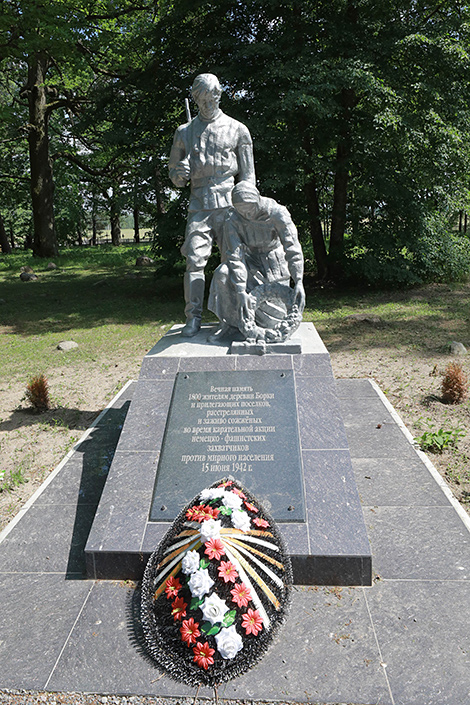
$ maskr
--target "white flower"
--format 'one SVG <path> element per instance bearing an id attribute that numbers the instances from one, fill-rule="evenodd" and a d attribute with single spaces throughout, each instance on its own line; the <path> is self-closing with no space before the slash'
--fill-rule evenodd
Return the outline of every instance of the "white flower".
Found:
<path id="1" fill-rule="evenodd" d="M 190 579 L 188 583 L 191 593 L 193 597 L 201 598 L 209 592 L 214 583 L 209 574 L 207 569 L 200 569 L 195 572 L 193 572 Z"/>
<path id="2" fill-rule="evenodd" d="M 234 493 L 229 491 L 224 494 L 223 501 L 224 506 L 232 509 L 233 510 L 241 508 L 242 504 L 242 498 L 238 496 L 238 495 Z"/>
<path id="3" fill-rule="evenodd" d="M 245 532 L 250 530 L 251 524 L 250 517 L 245 511 L 241 510 L 237 510 L 232 512 L 231 519 L 232 523 L 235 528 Z"/>
<path id="4" fill-rule="evenodd" d="M 187 574 L 191 574 L 198 570 L 200 562 L 200 557 L 198 551 L 193 550 L 186 553 L 182 560 L 182 569 L 183 573 Z"/>
<path id="5" fill-rule="evenodd" d="M 200 528 L 200 534 L 202 543 L 207 542 L 211 538 L 220 538 L 221 520 L 209 519 L 202 522 Z"/>
<path id="6" fill-rule="evenodd" d="M 243 648 L 243 641 L 241 636 L 236 631 L 235 624 L 227 628 L 223 628 L 215 637 L 217 648 L 223 659 L 231 659 L 235 657 L 238 652 Z"/>
<path id="7" fill-rule="evenodd" d="M 211 501 L 209 500 L 220 498 L 224 496 L 225 492 L 224 488 L 206 488 L 201 492 L 199 496 L 200 500 L 205 501 Z"/>
<path id="8" fill-rule="evenodd" d="M 213 625 L 222 621 L 228 609 L 225 602 L 215 593 L 214 593 L 206 598 L 201 608 L 204 618 L 210 622 Z"/>

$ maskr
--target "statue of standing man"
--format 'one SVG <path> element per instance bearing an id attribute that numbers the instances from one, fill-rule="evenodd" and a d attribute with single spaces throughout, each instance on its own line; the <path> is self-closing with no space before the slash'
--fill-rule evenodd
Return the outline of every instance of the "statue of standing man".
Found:
<path id="1" fill-rule="evenodd" d="M 223 225 L 227 211 L 231 204 L 231 192 L 236 181 L 247 181 L 255 185 L 255 174 L 252 141 L 247 127 L 224 114 L 219 107 L 221 88 L 217 77 L 211 74 L 202 74 L 196 77 L 192 86 L 192 96 L 198 107 L 198 115 L 189 122 L 179 127 L 176 131 L 169 161 L 169 174 L 174 185 L 182 189 L 190 179 L 191 190 L 185 238 L 181 251 L 186 258 L 186 272 L 184 278 L 184 286 L 186 323 L 182 330 L 182 335 L 189 337 L 196 335 L 200 328 L 205 286 L 204 270 L 210 255 L 214 241 L 218 245 L 223 262 L 225 255 L 223 248 Z"/>

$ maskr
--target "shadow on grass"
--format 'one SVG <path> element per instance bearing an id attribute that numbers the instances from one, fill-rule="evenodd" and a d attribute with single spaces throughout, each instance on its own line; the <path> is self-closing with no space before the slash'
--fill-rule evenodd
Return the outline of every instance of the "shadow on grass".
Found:
<path id="1" fill-rule="evenodd" d="M 423 407 L 428 408 L 432 408 L 433 405 L 437 403 L 439 404 L 443 404 L 445 403 L 441 396 L 438 396 L 433 394 L 430 394 L 423 396 L 420 401 L 420 403 Z"/>
<path id="2" fill-rule="evenodd" d="M 395 322 L 386 321 L 380 324 L 356 323 L 352 324 L 344 319 L 330 319 L 325 326 L 322 321 L 317 324 L 318 331 L 330 353 L 349 351 L 366 354 L 372 350 L 398 350 L 412 347 L 417 355 L 437 357 L 448 355 L 448 345 L 453 338 L 440 328 L 446 319 L 433 316 L 431 317 L 421 317 L 419 321 L 415 320 Z"/>
<path id="3" fill-rule="evenodd" d="M 1 298 L 6 302 L 0 307 L 0 325 L 8 327 L 10 333 L 26 336 L 42 334 L 46 332 L 59 333 L 75 327 L 91 328 L 107 324 L 145 324 L 154 322 L 171 323 L 175 318 L 183 320 L 182 278 L 169 278 L 155 279 L 149 271 L 135 278 L 127 278 L 115 273 L 62 273 L 46 274 L 36 281 L 24 282 L 16 278 L 8 278 L 0 283 Z"/>
<path id="4" fill-rule="evenodd" d="M 182 276 L 155 276 L 153 271 L 146 270 L 126 276 L 124 269 L 96 272 L 84 270 L 44 272 L 36 282 L 23 282 L 15 275 L 8 275 L 0 285 L 0 296 L 7 302 L 0 307 L 0 331 L 3 324 L 7 333 L 24 337 L 49 333 L 60 335 L 77 328 L 97 328 L 104 325 L 146 325 L 158 323 L 164 325 L 184 321 L 183 308 Z M 468 310 L 470 286 L 466 284 L 454 285 L 434 284 L 414 289 L 385 291 L 357 290 L 309 290 L 304 320 L 311 321 L 316 325 L 330 352 L 340 351 L 351 348 L 366 352 L 370 349 L 412 347 L 420 354 L 445 355 L 447 344 L 452 340 L 468 341 L 470 337 Z M 357 312 L 375 314 L 381 317 L 382 323 L 374 325 L 347 321 L 347 315 Z M 204 317 L 212 316 L 205 307 Z M 207 277 L 206 293 L 210 289 Z"/>
<path id="5" fill-rule="evenodd" d="M 368 313 L 381 315 L 388 322 L 403 320 L 409 317 L 418 321 L 423 317 L 435 317 L 439 319 L 452 320 L 456 319 L 468 321 L 468 301 L 470 297 L 470 284 L 447 285 L 443 284 L 430 284 L 419 288 L 396 290 L 308 290 L 307 307 L 311 313 L 326 314 L 333 317 L 331 322 L 344 320 L 347 315 L 354 313 Z"/>

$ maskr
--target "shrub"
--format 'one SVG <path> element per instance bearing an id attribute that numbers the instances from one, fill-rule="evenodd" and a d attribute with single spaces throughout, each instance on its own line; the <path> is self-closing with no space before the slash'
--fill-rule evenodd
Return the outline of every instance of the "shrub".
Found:
<path id="1" fill-rule="evenodd" d="M 456 404 L 462 401 L 466 398 L 468 390 L 468 382 L 467 377 L 460 364 L 453 362 L 447 366 L 442 383 L 442 398 L 445 403 Z"/>
<path id="2" fill-rule="evenodd" d="M 456 446 L 457 440 L 465 434 L 460 428 L 458 428 L 451 430 L 445 430 L 441 428 L 437 431 L 427 430 L 420 436 L 415 439 L 422 451 L 440 454 L 446 449 L 451 446 Z"/>
<path id="3" fill-rule="evenodd" d="M 29 382 L 26 389 L 26 398 L 37 411 L 44 411 L 50 408 L 50 404 L 48 384 L 46 377 L 42 374 L 41 375 L 33 377 Z"/>
<path id="4" fill-rule="evenodd" d="M 414 259 L 416 271 L 423 281 L 464 281 L 470 276 L 470 252 L 468 236 L 452 231 L 452 221 L 441 214 L 435 213 L 428 217 L 421 237 L 417 239 L 413 247 Z"/>
<path id="5" fill-rule="evenodd" d="M 362 222 L 356 233 L 345 240 L 345 275 L 354 282 L 364 282 L 372 286 L 391 286 L 396 287 L 411 286 L 433 281 L 437 282 L 464 281 L 470 276 L 470 251 L 468 236 L 453 231 L 451 218 L 439 213 L 412 217 L 408 220 L 396 217 L 391 213 L 383 213 L 381 217 L 369 222 Z"/>

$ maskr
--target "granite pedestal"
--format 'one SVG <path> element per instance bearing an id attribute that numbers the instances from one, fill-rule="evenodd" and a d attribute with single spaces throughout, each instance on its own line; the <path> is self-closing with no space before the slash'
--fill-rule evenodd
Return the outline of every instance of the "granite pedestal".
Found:
<path id="1" fill-rule="evenodd" d="M 297 453 L 293 473 L 297 462 L 300 481 L 294 508 L 289 492 L 285 490 L 280 502 L 280 519 L 273 512 L 292 559 L 295 584 L 344 585 L 371 585 L 371 553 L 353 473 L 348 443 L 341 415 L 328 352 L 312 324 L 303 322 L 297 334 L 302 343 L 302 354 L 230 355 L 228 344 L 208 345 L 206 341 L 210 326 L 203 327 L 198 335 L 189 340 L 181 337 L 181 326 L 174 326 L 144 358 L 141 372 L 85 550 L 88 577 L 107 579 L 140 579 L 147 560 L 170 526 L 175 512 L 168 517 L 168 505 L 153 498 L 162 452 L 171 458 L 172 429 L 176 421 L 168 421 L 176 386 L 175 381 L 200 373 L 222 379 L 238 380 L 241 388 L 255 378 L 275 379 L 277 375 L 291 381 L 293 400 L 286 409 L 285 423 L 291 422 L 291 410 L 296 413 L 296 425 L 290 433 L 292 446 L 288 453 L 289 458 Z M 271 493 L 276 491 L 276 473 L 283 474 L 283 468 L 280 464 L 270 482 L 256 485 L 257 471 L 234 474 L 269 509 L 273 504 Z M 175 453 L 174 485 L 178 490 L 177 509 L 181 509 L 195 494 L 193 487 L 186 497 L 184 490 L 185 463 L 181 464 L 181 453 Z M 212 473 L 201 475 L 199 491 L 220 478 Z M 275 452 L 277 433 L 268 439 Z M 293 509 L 291 521 L 282 508 Z"/>

